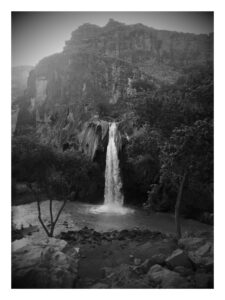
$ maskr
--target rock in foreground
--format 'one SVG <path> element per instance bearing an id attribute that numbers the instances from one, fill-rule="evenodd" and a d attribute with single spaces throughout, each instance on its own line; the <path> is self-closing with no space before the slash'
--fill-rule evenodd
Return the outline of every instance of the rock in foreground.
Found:
<path id="1" fill-rule="evenodd" d="M 75 248 L 67 247 L 67 241 L 52 238 L 44 242 L 38 242 L 30 244 L 16 250 L 12 254 L 12 287 L 15 288 L 73 288 L 76 284 L 78 268 L 78 254 Z"/>
<path id="2" fill-rule="evenodd" d="M 177 273 L 173 271 L 171 271 L 159 265 L 156 265 L 152 266 L 148 273 L 148 277 L 150 281 L 151 281 L 157 285 L 161 288 L 189 288 L 190 286 L 189 282 L 184 278 Z"/>
<path id="3" fill-rule="evenodd" d="M 178 266 L 182 266 L 187 268 L 191 268 L 192 266 L 191 262 L 187 255 L 185 254 L 183 250 L 179 249 L 177 249 L 166 259 L 166 263 L 169 267 L 174 268 Z"/>

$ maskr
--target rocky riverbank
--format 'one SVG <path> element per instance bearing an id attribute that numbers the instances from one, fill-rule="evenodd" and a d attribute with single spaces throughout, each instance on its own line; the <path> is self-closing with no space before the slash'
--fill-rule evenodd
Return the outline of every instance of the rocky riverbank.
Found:
<path id="1" fill-rule="evenodd" d="M 68 243 L 63 240 L 52 238 L 44 240 L 30 243 L 28 239 L 17 240 L 13 243 L 12 250 L 12 288 L 70 288 L 74 287 L 77 279 L 78 271 L 78 250 L 72 247 L 68 247 Z"/>
<path id="2" fill-rule="evenodd" d="M 63 232 L 55 239 L 30 244 L 27 237 L 27 245 L 18 248 L 14 247 L 19 241 L 14 242 L 12 259 L 13 269 L 13 287 L 50 287 L 79 288 L 213 288 L 213 238 L 211 233 L 200 233 L 193 235 L 185 236 L 178 241 L 171 235 L 136 228 L 129 230 L 113 231 L 101 233 L 85 227 L 78 231 Z M 40 278 L 47 277 L 44 281 Z"/>

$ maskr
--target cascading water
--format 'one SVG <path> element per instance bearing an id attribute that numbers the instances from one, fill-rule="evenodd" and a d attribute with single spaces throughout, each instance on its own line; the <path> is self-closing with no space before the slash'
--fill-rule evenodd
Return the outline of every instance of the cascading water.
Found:
<path id="1" fill-rule="evenodd" d="M 106 158 L 105 181 L 104 204 L 99 207 L 91 209 L 92 212 L 97 213 L 108 213 L 125 214 L 129 212 L 133 212 L 133 210 L 123 206 L 124 201 L 124 197 L 122 191 L 122 182 L 120 174 L 119 162 L 118 153 L 118 147 L 117 147 L 120 136 L 118 132 L 117 124 L 114 122 L 109 125 L 109 139 L 107 149 Z"/>
<path id="2" fill-rule="evenodd" d="M 122 183 L 120 175 L 119 163 L 118 154 L 116 143 L 116 140 L 118 136 L 117 130 L 117 126 L 115 122 L 114 122 L 110 125 L 109 132 L 109 140 L 107 148 L 106 160 L 105 181 L 105 182 L 104 205 L 107 206 L 112 209 L 117 209 L 122 207 L 123 205 L 124 198 L 122 192 Z"/>

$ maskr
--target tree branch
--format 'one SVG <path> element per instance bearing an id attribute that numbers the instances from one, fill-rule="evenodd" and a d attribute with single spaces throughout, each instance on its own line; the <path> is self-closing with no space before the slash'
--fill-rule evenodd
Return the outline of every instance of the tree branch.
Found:
<path id="1" fill-rule="evenodd" d="M 67 200 L 64 200 L 64 201 L 59 211 L 58 212 L 58 213 L 54 222 L 53 223 L 55 228 L 55 224 L 56 224 L 61 213 L 66 204 Z"/>
<path id="2" fill-rule="evenodd" d="M 42 219 L 41 214 L 41 212 L 40 201 L 38 197 L 36 197 L 38 210 L 38 218 L 47 235 L 50 236 L 50 234 Z"/>
<path id="3" fill-rule="evenodd" d="M 183 177 L 182 178 L 181 182 L 177 196 L 177 198 L 175 208 L 175 222 L 176 226 L 177 238 L 179 239 L 181 238 L 181 234 L 180 217 L 180 210 L 181 202 L 183 191 L 184 186 L 187 174 L 187 172 L 185 172 Z"/>
<path id="4" fill-rule="evenodd" d="M 53 222 L 53 218 L 52 205 L 52 200 L 50 197 L 49 204 L 50 215 L 51 221 L 51 225 Z"/>

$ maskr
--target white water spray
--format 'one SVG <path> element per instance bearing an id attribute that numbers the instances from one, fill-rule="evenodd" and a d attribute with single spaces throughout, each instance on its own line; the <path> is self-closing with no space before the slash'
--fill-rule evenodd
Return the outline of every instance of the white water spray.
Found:
<path id="1" fill-rule="evenodd" d="M 119 161 L 118 154 L 118 147 L 117 147 L 119 140 L 120 136 L 118 132 L 117 124 L 114 122 L 110 124 L 109 131 L 109 139 L 107 149 L 106 158 L 105 181 L 104 204 L 100 206 L 96 207 L 92 207 L 89 211 L 93 213 L 101 213 L 118 214 L 122 214 L 122 215 L 133 212 L 133 209 L 127 208 L 123 206 L 124 201 L 124 197 L 122 191 L 122 181 L 120 175 Z"/>
<path id="2" fill-rule="evenodd" d="M 109 132 L 109 140 L 107 148 L 106 160 L 105 179 L 104 205 L 108 207 L 109 209 L 114 210 L 120 209 L 123 205 L 124 199 L 122 191 L 122 183 L 120 175 L 119 163 L 118 154 L 116 143 L 116 139 L 118 138 L 117 126 L 115 122 L 114 122 L 110 125 Z"/>
<path id="3" fill-rule="evenodd" d="M 89 210 L 93 213 L 98 213 L 121 214 L 125 214 L 133 212 L 133 210 L 129 208 L 123 207 L 124 199 L 122 188 L 122 182 L 120 174 L 119 162 L 118 153 L 118 149 L 117 145 L 119 144 L 119 140 L 120 136 L 118 131 L 117 124 L 114 122 L 110 124 L 109 131 L 109 139 L 107 149 L 106 158 L 105 181 L 104 204 L 97 207 L 93 207 Z"/>

